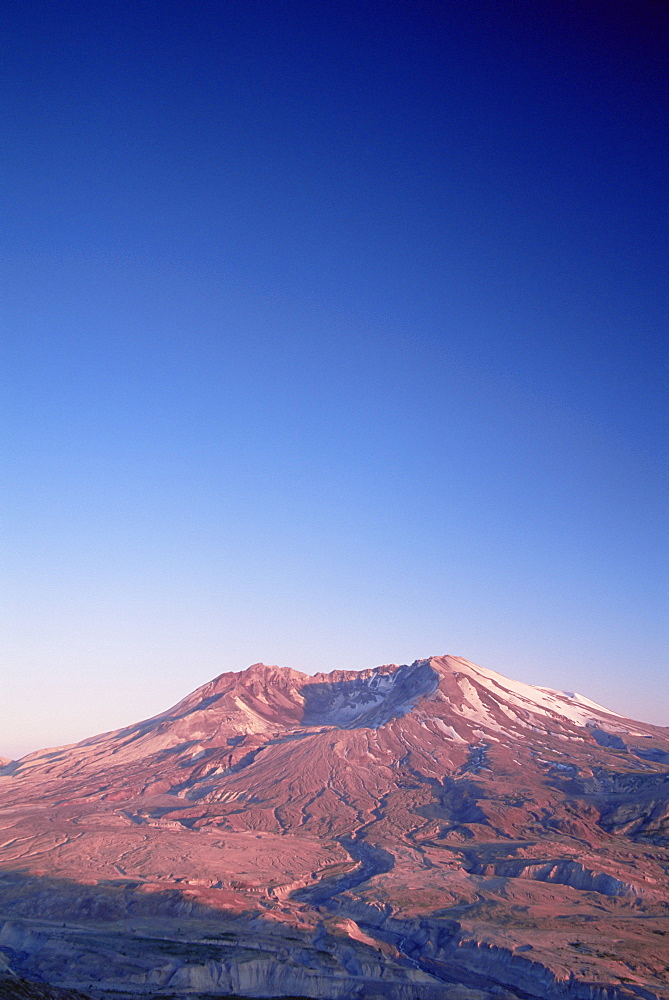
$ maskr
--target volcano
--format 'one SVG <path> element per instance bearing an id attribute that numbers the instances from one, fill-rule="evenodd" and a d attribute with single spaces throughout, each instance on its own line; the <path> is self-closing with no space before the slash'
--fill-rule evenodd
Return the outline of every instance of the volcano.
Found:
<path id="1" fill-rule="evenodd" d="M 0 996 L 56 996 L 59 989 L 94 998 L 276 997 L 387 998 L 394 1000 L 548 1000 L 563 997 L 593 1000 L 669 1000 L 669 729 L 627 719 L 579 694 L 527 685 L 450 655 L 404 664 L 312 675 L 264 664 L 221 675 L 151 719 L 68 746 L 34 753 L 0 767 Z"/>

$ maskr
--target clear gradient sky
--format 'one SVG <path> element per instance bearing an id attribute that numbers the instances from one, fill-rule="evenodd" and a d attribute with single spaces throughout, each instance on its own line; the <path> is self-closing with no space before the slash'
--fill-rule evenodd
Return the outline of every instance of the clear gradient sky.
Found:
<path id="1" fill-rule="evenodd" d="M 9 756 L 91 735 L 157 713 L 218 673 L 262 660 L 304 670 L 355 669 L 450 652 L 531 683 L 579 691 L 625 714 L 669 726 L 666 547 L 666 406 L 667 28 L 664 4 L 366 0 L 59 0 L 53 3 L 8 0 L 2 6 L 2 630 L 0 753 Z"/>

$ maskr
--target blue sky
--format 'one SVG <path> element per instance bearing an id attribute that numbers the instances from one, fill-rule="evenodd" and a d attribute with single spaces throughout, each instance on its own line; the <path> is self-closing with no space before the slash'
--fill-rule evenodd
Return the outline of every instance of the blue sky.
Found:
<path id="1" fill-rule="evenodd" d="M 2 329 L 2 671 L 0 675 L 0 755 L 78 739 L 156 713 L 217 673 L 262 660 L 305 670 L 353 669 L 451 652 L 528 682 L 579 691 L 629 715 L 669 725 L 666 547 L 666 56 L 661 4 L 575 4 L 269 2 L 15 2 L 3 6 Z"/>

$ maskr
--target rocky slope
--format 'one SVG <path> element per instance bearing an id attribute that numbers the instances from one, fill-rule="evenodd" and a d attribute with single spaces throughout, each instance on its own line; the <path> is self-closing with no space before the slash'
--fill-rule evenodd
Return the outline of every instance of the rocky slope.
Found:
<path id="1" fill-rule="evenodd" d="M 623 718 L 574 693 L 535 688 L 449 656 L 371 670 L 314 675 L 259 664 L 239 673 L 225 673 L 150 720 L 70 746 L 33 754 L 0 768 L 0 955 L 15 974 L 99 997 L 209 995 L 421 998 L 669 998 L 669 731 Z"/>

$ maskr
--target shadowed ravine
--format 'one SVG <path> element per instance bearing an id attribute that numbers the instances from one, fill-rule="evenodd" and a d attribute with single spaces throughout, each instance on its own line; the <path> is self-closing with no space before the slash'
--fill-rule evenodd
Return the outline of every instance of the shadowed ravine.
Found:
<path id="1" fill-rule="evenodd" d="M 354 870 L 338 878 L 324 878 L 317 885 L 293 892 L 293 899 L 315 905 L 326 906 L 342 893 L 360 885 L 376 875 L 391 871 L 394 865 L 394 858 L 391 853 L 373 845 L 364 839 L 338 838 L 338 841 L 347 852 L 359 864 Z"/>

